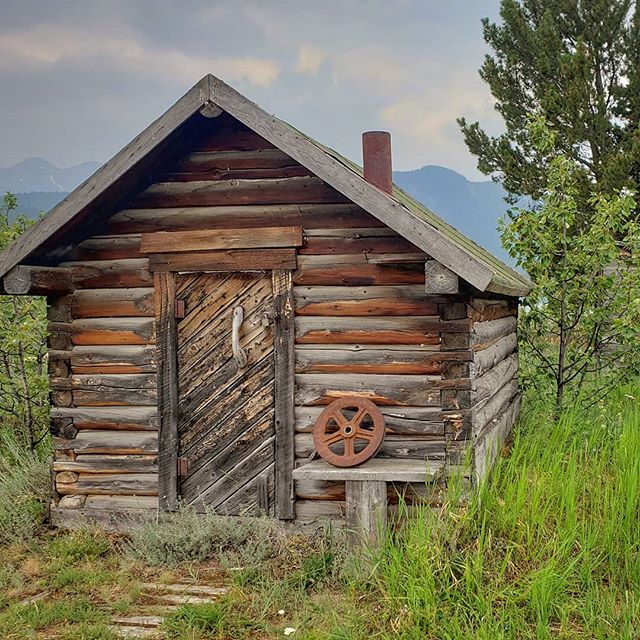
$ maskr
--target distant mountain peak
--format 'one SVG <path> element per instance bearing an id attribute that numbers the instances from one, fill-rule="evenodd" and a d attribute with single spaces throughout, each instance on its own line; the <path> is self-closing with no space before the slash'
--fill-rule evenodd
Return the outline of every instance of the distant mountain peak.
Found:
<path id="1" fill-rule="evenodd" d="M 506 262 L 512 264 L 512 261 L 502 246 L 497 229 L 498 221 L 505 213 L 508 207 L 504 200 L 505 192 L 500 184 L 492 181 L 472 181 L 456 171 L 437 165 L 426 165 L 416 170 L 394 172 L 394 181 L 399 186 L 473 240 Z"/>
<path id="2" fill-rule="evenodd" d="M 72 190 L 89 176 L 101 165 L 97 162 L 86 162 L 66 168 L 60 168 L 40 157 L 33 157 L 24 160 L 10 167 L 0 167 L 0 194 L 7 191 L 18 192 L 49 192 L 54 191 L 67 192 Z"/>

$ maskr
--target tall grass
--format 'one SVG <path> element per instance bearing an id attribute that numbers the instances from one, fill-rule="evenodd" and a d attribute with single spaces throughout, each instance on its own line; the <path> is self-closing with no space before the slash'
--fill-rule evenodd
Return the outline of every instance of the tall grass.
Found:
<path id="1" fill-rule="evenodd" d="M 48 497 L 49 469 L 44 455 L 25 449 L 23 443 L 19 442 L 13 430 L 6 428 L 0 430 L 0 545 L 18 541 L 30 541 L 41 525 Z"/>
<path id="2" fill-rule="evenodd" d="M 372 585 L 387 603 L 389 638 L 489 639 L 552 638 L 640 638 L 640 384 L 620 390 L 605 403 L 587 413 L 576 410 L 565 413 L 557 425 L 551 420 L 548 404 L 529 397 L 509 455 L 500 461 L 490 479 L 466 507 L 450 505 L 437 514 L 426 508 L 410 516 L 389 538 L 381 551 Z"/>

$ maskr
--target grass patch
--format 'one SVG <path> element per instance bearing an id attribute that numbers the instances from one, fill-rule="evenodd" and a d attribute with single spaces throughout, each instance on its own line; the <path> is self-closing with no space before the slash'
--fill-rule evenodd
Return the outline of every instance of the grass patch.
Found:
<path id="1" fill-rule="evenodd" d="M 74 531 L 68 532 L 53 539 L 49 545 L 49 553 L 53 559 L 61 561 L 66 564 L 74 564 L 81 561 L 93 561 L 108 553 L 111 549 L 111 544 L 109 540 L 105 535 L 98 531 L 90 528 L 81 528 Z"/>
<path id="2" fill-rule="evenodd" d="M 262 628 L 261 624 L 246 617 L 233 610 L 232 603 L 224 600 L 213 604 L 190 604 L 182 606 L 164 620 L 163 629 L 166 637 L 179 640 L 183 639 L 207 638 L 216 637 L 240 639 L 246 637 L 251 632 Z"/>
<path id="3" fill-rule="evenodd" d="M 0 428 L 0 546 L 31 539 L 42 525 L 48 493 L 49 473 L 48 462 L 39 458 L 37 454 L 24 450 L 16 439 L 13 430 Z"/>
<path id="4" fill-rule="evenodd" d="M 466 508 L 450 505 L 438 513 L 424 508 L 409 516 L 389 538 L 380 554 L 372 585 L 384 600 L 390 624 L 397 628 L 397 634 L 382 637 L 541 639 L 548 638 L 636 638 L 640 607 L 640 529 L 637 525 L 640 509 L 640 388 L 632 387 L 622 390 L 595 410 L 567 412 L 556 425 L 548 417 L 548 407 L 529 398 L 509 456 L 497 465 L 494 474 Z"/>

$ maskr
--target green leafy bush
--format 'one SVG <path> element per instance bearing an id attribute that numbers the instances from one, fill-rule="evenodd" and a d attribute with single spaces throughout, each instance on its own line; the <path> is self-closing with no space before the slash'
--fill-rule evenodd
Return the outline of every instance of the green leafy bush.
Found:
<path id="1" fill-rule="evenodd" d="M 46 362 L 47 346 L 46 300 L 39 296 L 0 296 L 0 420 L 15 431 L 18 441 L 25 447 L 35 451 L 47 437 L 49 421 L 48 382 Z M 32 221 L 23 216 L 18 216 L 12 220 L 17 204 L 16 197 L 7 193 L 0 203 L 0 250 L 5 248 L 31 225 Z"/>

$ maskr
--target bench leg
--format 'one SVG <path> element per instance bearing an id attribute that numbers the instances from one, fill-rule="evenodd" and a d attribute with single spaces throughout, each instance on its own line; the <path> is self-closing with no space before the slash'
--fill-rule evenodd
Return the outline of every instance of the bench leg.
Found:
<path id="1" fill-rule="evenodd" d="M 387 487 L 385 481 L 353 481 L 346 481 L 346 521 L 348 529 L 354 532 L 356 540 L 375 545 L 385 533 L 387 517 Z"/>

